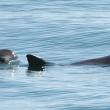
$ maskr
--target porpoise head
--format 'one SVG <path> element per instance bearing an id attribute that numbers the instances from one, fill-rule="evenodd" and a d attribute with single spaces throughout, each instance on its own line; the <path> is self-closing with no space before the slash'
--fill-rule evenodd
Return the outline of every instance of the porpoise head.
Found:
<path id="1" fill-rule="evenodd" d="M 2 63 L 13 62 L 17 60 L 18 58 L 18 57 L 13 51 L 6 49 L 1 49 L 0 52 L 0 65 Z"/>

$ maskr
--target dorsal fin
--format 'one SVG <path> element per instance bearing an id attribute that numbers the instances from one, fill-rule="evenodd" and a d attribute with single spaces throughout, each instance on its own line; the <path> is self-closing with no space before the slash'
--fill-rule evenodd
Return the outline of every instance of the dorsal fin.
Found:
<path id="1" fill-rule="evenodd" d="M 30 54 L 29 54 L 26 56 L 29 64 L 29 66 L 43 66 L 47 64 L 49 62 L 47 62 L 41 58 Z"/>

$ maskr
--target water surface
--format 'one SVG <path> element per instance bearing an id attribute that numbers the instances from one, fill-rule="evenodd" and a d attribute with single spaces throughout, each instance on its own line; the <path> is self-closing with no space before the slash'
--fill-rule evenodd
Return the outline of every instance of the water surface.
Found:
<path id="1" fill-rule="evenodd" d="M 101 1 L 95 0 L 90 1 L 84 0 L 83 1 L 77 0 L 76 1 L 72 0 L 64 1 L 66 0 L 55 0 L 57 1 L 43 0 L 37 1 L 29 0 L 23 1 L 25 0 L 1 0 L 0 7 L 0 39 L 1 37 L 0 44 L 2 50 L 4 48 L 13 50 L 19 57 L 20 65 L 28 65 L 26 57 L 27 54 L 33 54 L 39 56 L 48 61 L 59 64 L 55 66 L 46 67 L 46 71 L 28 71 L 28 66 L 22 66 L 16 67 L 15 64 L 15 69 L 9 70 L 0 70 L 0 109 L 2 110 L 6 109 L 15 110 L 25 110 L 23 109 L 30 110 L 44 110 L 48 109 L 57 110 L 84 110 L 82 109 L 93 110 L 99 109 L 101 110 L 110 109 L 110 67 L 90 66 L 59 66 L 61 64 L 68 64 L 79 61 L 94 58 L 110 55 L 110 48 L 109 50 L 110 42 L 110 5 L 109 7 L 110 2 L 107 0 L 99 0 Z"/>

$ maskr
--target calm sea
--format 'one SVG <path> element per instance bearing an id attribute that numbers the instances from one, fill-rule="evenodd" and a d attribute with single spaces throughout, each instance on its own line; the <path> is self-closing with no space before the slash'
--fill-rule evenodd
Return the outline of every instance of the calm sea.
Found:
<path id="1" fill-rule="evenodd" d="M 15 64 L 15 69 L 7 70 L 6 69 L 0 70 L 0 110 L 59 110 L 110 110 L 110 67 L 91 66 L 72 66 L 66 65 L 71 63 L 88 59 L 106 56 L 110 54 L 110 1 L 108 0 L 57 0 L 1 0 L 0 3 L 0 49 L 10 49 L 14 51 L 19 57 L 20 63 L 17 68 Z M 45 71 L 28 71 L 27 63 L 26 54 L 31 54 L 36 55 L 50 62 L 57 63 L 53 66 L 46 67 Z M 68 66 L 61 66 L 58 64 L 63 64 Z"/>

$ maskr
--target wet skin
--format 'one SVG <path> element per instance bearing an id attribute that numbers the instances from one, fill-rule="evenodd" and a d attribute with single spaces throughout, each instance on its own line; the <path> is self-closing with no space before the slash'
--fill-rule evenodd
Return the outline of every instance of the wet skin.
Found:
<path id="1" fill-rule="evenodd" d="M 47 66 L 56 65 L 54 63 L 48 62 L 39 57 L 29 54 L 27 55 L 26 55 L 28 62 L 29 68 L 33 69 L 37 68 L 39 68 L 37 69 L 42 68 L 42 66 Z M 10 63 L 10 62 L 14 62 L 18 60 L 18 56 L 11 50 L 5 49 L 1 49 L 0 52 L 0 64 L 5 63 L 11 64 Z M 107 57 L 104 57 L 92 59 L 87 60 L 74 63 L 70 64 L 71 65 L 80 65 L 89 64 L 93 65 L 98 64 L 96 65 L 103 64 L 110 64 L 110 56 L 105 56 Z"/>
<path id="2" fill-rule="evenodd" d="M 18 60 L 18 56 L 11 50 L 5 49 L 1 49 L 0 52 L 0 64 L 5 63 L 13 62 Z"/>
<path id="3" fill-rule="evenodd" d="M 33 55 L 29 54 L 26 56 L 29 64 L 29 67 L 33 67 L 44 66 L 45 65 L 46 66 L 50 65 L 54 65 L 54 63 L 51 63 L 44 60 L 43 59 Z M 104 57 L 92 59 L 87 60 L 83 61 L 70 64 L 71 65 L 82 65 L 86 64 L 87 66 L 87 64 L 91 65 L 95 65 L 106 64 L 110 64 L 110 56 L 105 56 L 107 57 Z"/>

